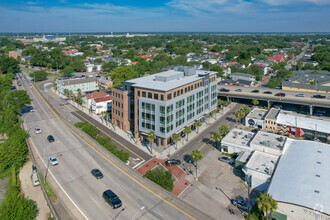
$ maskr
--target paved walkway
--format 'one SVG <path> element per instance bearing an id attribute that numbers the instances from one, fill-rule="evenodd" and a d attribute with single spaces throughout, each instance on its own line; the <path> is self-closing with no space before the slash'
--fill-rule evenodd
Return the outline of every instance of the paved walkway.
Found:
<path id="1" fill-rule="evenodd" d="M 179 196 L 184 190 L 190 186 L 190 184 L 189 182 L 185 180 L 186 174 L 180 167 L 176 165 L 170 166 L 166 166 L 165 161 L 167 160 L 162 160 L 155 158 L 146 163 L 141 167 L 137 169 L 137 172 L 141 173 L 143 175 L 149 170 L 150 170 L 154 168 L 158 165 L 162 166 L 168 170 L 170 170 L 177 180 L 176 181 L 174 184 L 174 187 L 172 192 L 175 196 Z"/>
<path id="2" fill-rule="evenodd" d="M 40 186 L 34 187 L 32 181 L 31 174 L 32 176 L 32 162 L 30 159 L 23 167 L 20 171 L 19 176 L 21 183 L 21 189 L 23 193 L 27 198 L 32 200 L 36 202 L 37 208 L 38 213 L 37 214 L 36 220 L 44 220 L 48 219 L 49 216 L 50 218 L 50 211 L 47 205 L 43 194 Z"/>

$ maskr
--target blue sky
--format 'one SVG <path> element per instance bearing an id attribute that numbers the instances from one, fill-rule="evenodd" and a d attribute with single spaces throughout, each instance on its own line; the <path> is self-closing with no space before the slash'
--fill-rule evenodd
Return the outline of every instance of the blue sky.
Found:
<path id="1" fill-rule="evenodd" d="M 85 0 L 4 0 L 0 0 L 0 32 L 126 32 L 245 32 L 330 32 L 330 0 L 128 0 Z"/>

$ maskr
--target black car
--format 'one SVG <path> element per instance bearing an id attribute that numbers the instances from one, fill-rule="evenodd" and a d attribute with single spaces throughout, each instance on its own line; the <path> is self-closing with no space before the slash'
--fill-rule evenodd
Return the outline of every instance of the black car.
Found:
<path id="1" fill-rule="evenodd" d="M 181 161 L 179 160 L 174 159 L 170 159 L 168 160 L 164 163 L 168 166 L 176 165 L 180 165 L 181 163 Z"/>
<path id="2" fill-rule="evenodd" d="M 253 90 L 250 92 L 255 93 L 259 93 L 259 90 Z"/>
<path id="3" fill-rule="evenodd" d="M 275 96 L 281 97 L 285 97 L 287 95 L 284 93 L 276 93 Z"/>
<path id="4" fill-rule="evenodd" d="M 266 91 L 262 93 L 266 94 L 272 94 L 272 92 L 270 91 Z"/>
<path id="5" fill-rule="evenodd" d="M 322 95 L 316 95 L 312 96 L 312 98 L 316 98 L 323 99 L 327 97 L 323 95 Z"/>
<path id="6" fill-rule="evenodd" d="M 229 92 L 230 90 L 225 88 L 221 88 L 220 91 L 223 92 Z"/>
<path id="7" fill-rule="evenodd" d="M 54 142 L 55 140 L 53 136 L 52 135 L 48 135 L 47 138 L 48 141 L 50 142 Z"/>
<path id="8" fill-rule="evenodd" d="M 91 174 L 98 179 L 102 179 L 103 177 L 103 175 L 99 169 L 93 169 L 92 171 L 91 169 Z"/>
<path id="9" fill-rule="evenodd" d="M 122 206 L 122 202 L 114 192 L 113 192 L 109 189 L 105 191 L 104 191 L 102 195 L 103 198 L 105 202 L 106 202 L 114 209 L 118 208 Z"/>

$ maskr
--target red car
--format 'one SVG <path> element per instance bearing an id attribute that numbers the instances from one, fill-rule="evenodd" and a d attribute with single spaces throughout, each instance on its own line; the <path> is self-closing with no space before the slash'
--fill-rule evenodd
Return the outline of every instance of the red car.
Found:
<path id="1" fill-rule="evenodd" d="M 275 96 L 284 97 L 286 96 L 285 93 L 279 93 L 275 94 Z"/>

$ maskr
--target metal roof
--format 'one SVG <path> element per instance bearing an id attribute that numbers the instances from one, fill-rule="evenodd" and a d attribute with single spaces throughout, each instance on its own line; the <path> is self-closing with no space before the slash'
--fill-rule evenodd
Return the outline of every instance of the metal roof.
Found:
<path id="1" fill-rule="evenodd" d="M 295 204 L 325 213 L 330 214 L 330 177 L 329 173 L 330 163 L 330 148 L 328 144 L 317 142 L 302 140 L 298 140 L 288 139 L 285 152 L 281 157 L 274 174 L 268 190 L 268 193 L 277 201 Z"/>

